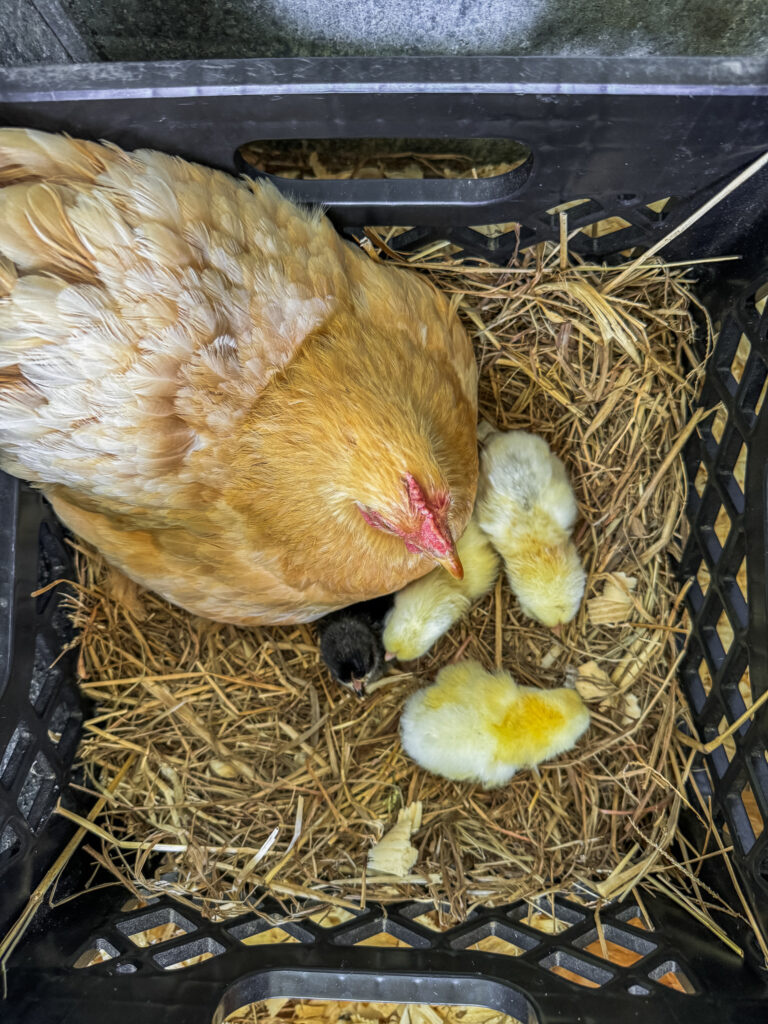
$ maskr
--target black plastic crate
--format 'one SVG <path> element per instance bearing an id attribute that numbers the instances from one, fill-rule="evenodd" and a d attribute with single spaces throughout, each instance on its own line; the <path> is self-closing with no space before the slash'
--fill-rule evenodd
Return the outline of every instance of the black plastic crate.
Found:
<path id="1" fill-rule="evenodd" d="M 152 146 L 229 170 L 241 169 L 236 148 L 250 140 L 327 138 L 494 138 L 521 141 L 532 154 L 514 173 L 487 180 L 285 182 L 285 189 L 307 202 L 325 202 L 338 228 L 355 234 L 364 224 L 416 224 L 397 244 L 405 249 L 447 236 L 466 253 L 506 262 L 518 247 L 557 237 L 558 223 L 547 211 L 564 201 L 587 200 L 569 220 L 572 227 L 619 215 L 629 226 L 600 238 L 578 237 L 574 246 L 598 259 L 650 244 L 668 232 L 768 147 L 768 60 L 483 58 L 364 59 L 360 58 L 47 67 L 0 70 L 0 122 L 111 140 L 127 148 Z M 103 886 L 78 896 L 92 875 L 92 859 L 82 850 L 70 861 L 51 904 L 43 903 L 9 961 L 2 1019 L 10 1024 L 133 1024 L 138 1010 L 146 1024 L 220 1023 L 235 1008 L 268 996 L 485 1004 L 538 1024 L 604 1024 L 635 1021 L 761 1024 L 768 1019 L 768 977 L 747 930 L 738 936 L 748 953 L 744 962 L 668 900 L 647 899 L 653 930 L 642 929 L 637 906 L 617 903 L 599 912 L 604 936 L 638 958 L 631 967 L 619 967 L 596 955 L 593 912 L 564 898 L 540 908 L 561 922 L 557 934 L 545 934 L 526 924 L 526 904 L 475 912 L 464 925 L 442 933 L 424 924 L 422 904 L 369 909 L 330 930 L 306 920 L 284 926 L 296 944 L 249 946 L 240 941 L 266 926 L 253 915 L 217 924 L 168 897 L 125 910 L 126 891 L 102 874 Z M 762 311 L 763 286 L 768 279 L 768 172 L 762 171 L 664 250 L 668 259 L 740 254 L 741 260 L 698 267 L 698 297 L 719 329 L 701 401 L 722 408 L 693 435 L 686 449 L 691 535 L 680 564 L 681 580 L 696 578 L 685 600 L 693 628 L 680 673 L 701 739 L 711 739 L 745 710 L 738 685 L 748 665 L 753 701 L 768 688 L 768 602 L 766 554 L 768 411 L 762 405 L 768 378 L 768 314 Z M 69 640 L 58 593 L 30 596 L 69 568 L 60 530 L 39 497 L 26 486 L 0 476 L 0 773 L 0 936 L 7 930 L 73 830 L 50 810 L 65 784 L 84 711 L 74 685 L 76 655 L 71 650 L 46 670 Z M 756 920 L 768 927 L 768 838 L 751 827 L 742 798 L 748 786 L 768 822 L 768 713 L 764 707 L 734 735 L 734 755 L 717 750 L 697 778 L 733 848 L 732 862 Z M 145 949 L 136 945 L 131 934 L 173 921 L 177 937 Z M 359 948 L 354 944 L 383 930 L 408 942 L 410 949 Z M 736 906 L 728 875 L 714 863 L 705 880 Z M 489 240 L 472 225 L 519 221 L 520 231 Z M 508 942 L 515 957 L 470 948 L 492 934 Z M 747 450 L 746 488 L 739 487 L 733 471 L 743 447 Z M 551 971 L 554 966 L 573 971 L 595 987 L 584 987 Z M 172 967 L 204 952 L 211 959 L 173 974 Z M 724 515 L 731 527 L 723 547 L 714 528 Z M 105 962 L 80 969 L 94 949 Z M 746 558 L 747 594 L 736 580 Z M 661 983 L 671 972 L 684 992 Z M 671 196 L 660 214 L 647 205 Z"/>
<path id="2" fill-rule="evenodd" d="M 84 707 L 74 679 L 76 652 L 64 650 L 72 639 L 72 631 L 62 604 L 63 588 L 53 588 L 33 598 L 32 594 L 71 574 L 71 563 L 63 542 L 63 530 L 42 497 L 20 482 L 0 473 L 0 733 L 0 921 L 8 924 L 59 850 L 68 831 L 60 820 L 49 821 L 51 809 L 64 790 L 80 736 Z"/>

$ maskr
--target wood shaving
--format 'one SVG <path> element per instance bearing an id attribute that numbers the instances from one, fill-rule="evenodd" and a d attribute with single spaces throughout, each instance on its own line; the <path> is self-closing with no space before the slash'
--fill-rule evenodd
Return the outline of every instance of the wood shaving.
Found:
<path id="1" fill-rule="evenodd" d="M 592 624 L 596 625 L 621 623 L 626 621 L 630 618 L 634 605 L 633 595 L 637 587 L 637 578 L 628 576 L 622 572 L 616 572 L 609 575 L 601 594 L 586 601 L 587 613 Z"/>
<path id="2" fill-rule="evenodd" d="M 410 842 L 411 835 L 421 827 L 422 813 L 422 803 L 418 801 L 399 811 L 397 822 L 371 849 L 368 854 L 368 869 L 372 872 L 400 877 L 406 876 L 414 865 L 418 857 L 418 851 Z"/>

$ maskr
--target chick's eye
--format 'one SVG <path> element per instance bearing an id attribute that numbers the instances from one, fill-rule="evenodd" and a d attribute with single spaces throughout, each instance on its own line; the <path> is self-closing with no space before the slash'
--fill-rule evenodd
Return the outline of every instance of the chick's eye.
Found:
<path id="1" fill-rule="evenodd" d="M 341 682 L 350 682 L 355 679 L 359 679 L 365 676 L 369 670 L 359 659 L 351 659 L 340 664 L 338 675 Z"/>
<path id="2" fill-rule="evenodd" d="M 350 662 L 343 662 L 339 667 L 338 672 L 338 676 L 341 681 L 346 683 L 351 682 L 355 675 L 355 670 Z"/>

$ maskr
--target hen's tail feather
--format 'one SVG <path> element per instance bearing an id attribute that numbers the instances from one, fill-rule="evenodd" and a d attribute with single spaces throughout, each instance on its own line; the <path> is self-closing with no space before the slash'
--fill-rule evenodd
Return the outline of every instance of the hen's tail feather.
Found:
<path id="1" fill-rule="evenodd" d="M 6 128 L 0 130 L 0 188 L 9 185 L 43 180 L 91 183 L 105 170 L 110 163 L 120 158 L 119 151 L 90 142 L 72 139 L 64 135 L 56 135 L 20 128 Z"/>

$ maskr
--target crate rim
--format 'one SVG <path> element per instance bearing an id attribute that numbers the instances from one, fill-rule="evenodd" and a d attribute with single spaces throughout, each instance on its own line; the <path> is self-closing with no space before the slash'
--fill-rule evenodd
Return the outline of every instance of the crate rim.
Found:
<path id="1" fill-rule="evenodd" d="M 446 93 L 499 94 L 652 95 L 709 96 L 768 95 L 768 57 L 462 57 L 422 56 L 381 58 L 367 57 L 266 58 L 29 65 L 0 68 L 0 103 L 115 98 L 129 99 L 217 95 L 274 95 L 282 92 L 336 95 L 341 93 L 400 94 Z"/>

